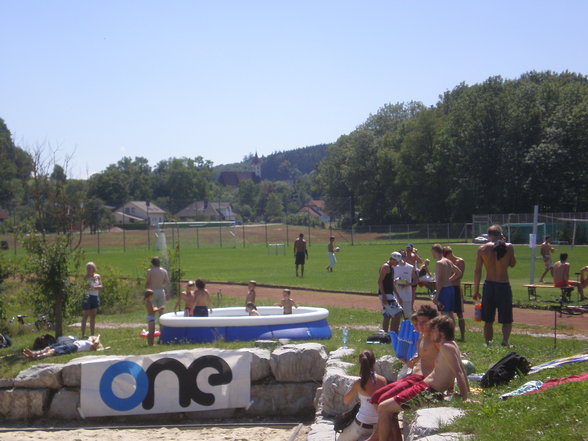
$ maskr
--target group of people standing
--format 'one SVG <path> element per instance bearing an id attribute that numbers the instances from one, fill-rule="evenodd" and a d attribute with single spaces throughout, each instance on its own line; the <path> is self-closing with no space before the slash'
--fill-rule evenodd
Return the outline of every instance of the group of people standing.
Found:
<path id="1" fill-rule="evenodd" d="M 439 244 L 434 244 L 431 249 L 432 257 L 436 260 L 434 280 L 428 271 L 428 262 L 423 261 L 412 244 L 408 244 L 405 251 L 392 253 L 388 261 L 380 267 L 378 282 L 379 297 L 382 304 L 382 313 L 383 317 L 382 328 L 385 332 L 392 331 L 397 332 L 402 318 L 408 319 L 412 315 L 416 289 L 419 283 L 432 284 L 434 288 L 432 300 L 440 314 L 448 316 L 453 322 L 456 314 L 462 342 L 465 338 L 464 300 L 461 288 L 461 281 L 465 272 L 465 261 L 454 254 L 450 246 L 443 247 Z M 478 248 L 474 271 L 473 294 L 474 300 L 482 299 L 482 319 L 485 323 L 484 332 L 486 344 L 491 344 L 493 340 L 493 324 L 498 310 L 498 322 L 502 324 L 502 345 L 509 346 L 509 339 L 512 326 L 512 294 L 508 277 L 508 269 L 515 266 L 516 262 L 513 245 L 506 242 L 500 226 L 494 225 L 488 228 L 488 242 Z M 483 268 L 486 272 L 486 279 L 483 286 L 483 293 L 480 297 L 480 284 Z"/>

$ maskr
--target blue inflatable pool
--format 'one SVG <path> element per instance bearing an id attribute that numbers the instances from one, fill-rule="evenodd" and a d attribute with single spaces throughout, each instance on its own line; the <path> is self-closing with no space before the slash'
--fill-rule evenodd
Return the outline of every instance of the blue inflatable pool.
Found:
<path id="1" fill-rule="evenodd" d="M 214 309 L 210 317 L 184 317 L 182 313 L 165 313 L 160 318 L 161 332 L 160 339 L 161 343 L 207 343 L 221 338 L 227 341 L 242 341 L 260 339 L 273 339 L 286 338 L 295 340 L 326 339 L 331 338 L 331 332 L 327 319 L 329 312 L 326 308 L 306 307 L 294 308 L 292 314 L 284 315 L 280 307 L 266 307 L 262 306 L 257 308 L 261 316 L 249 316 L 243 307 L 221 308 Z"/>

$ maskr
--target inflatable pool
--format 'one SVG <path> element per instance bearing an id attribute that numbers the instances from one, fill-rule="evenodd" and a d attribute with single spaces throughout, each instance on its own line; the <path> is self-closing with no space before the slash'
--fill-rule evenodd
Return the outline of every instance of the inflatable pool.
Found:
<path id="1" fill-rule="evenodd" d="M 211 342 L 221 338 L 227 341 L 242 341 L 258 339 L 273 339 L 286 338 L 296 340 L 321 339 L 327 339 L 331 337 L 331 331 L 327 321 L 329 312 L 326 308 L 306 307 L 294 308 L 292 314 L 284 315 L 281 307 L 261 306 L 257 308 L 261 316 L 249 316 L 246 312 L 244 307 L 218 308 L 213 310 L 209 317 L 184 317 L 182 312 L 174 313 L 165 313 L 160 318 L 161 331 L 160 342 L 165 343 L 180 343 L 184 342 L 197 343 Z"/>

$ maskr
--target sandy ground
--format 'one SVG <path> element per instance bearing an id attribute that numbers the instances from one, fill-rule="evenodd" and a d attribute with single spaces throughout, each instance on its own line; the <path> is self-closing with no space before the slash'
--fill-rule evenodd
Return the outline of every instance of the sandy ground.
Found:
<path id="1" fill-rule="evenodd" d="M 123 429 L 82 429 L 47 431 L 38 430 L 32 431 L 16 431 L 0 432 L 0 440 L 13 441 L 41 440 L 52 441 L 116 440 L 133 441 L 157 440 L 174 441 L 192 441 L 196 440 L 211 441 L 301 441 L 305 439 L 308 432 L 308 427 L 304 426 L 298 430 L 297 426 L 281 427 L 240 427 L 212 427 L 176 428 Z M 297 430 L 297 435 L 293 438 Z"/>

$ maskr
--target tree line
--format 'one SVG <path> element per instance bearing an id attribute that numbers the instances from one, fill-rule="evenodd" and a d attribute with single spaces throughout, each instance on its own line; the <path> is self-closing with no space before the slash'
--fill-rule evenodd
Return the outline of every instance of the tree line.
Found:
<path id="1" fill-rule="evenodd" d="M 588 157 L 588 77 L 576 73 L 529 72 L 514 80 L 506 80 L 497 75 L 472 86 L 461 84 L 441 95 L 436 105 L 429 107 L 417 102 L 385 105 L 350 134 L 342 136 L 329 148 L 327 156 L 318 167 L 317 179 L 331 211 L 339 213 L 355 223 L 358 216 L 373 224 L 395 222 L 461 222 L 470 220 L 472 214 L 530 212 L 536 203 L 542 211 L 585 211 L 587 207 L 588 172 L 586 168 Z"/>

